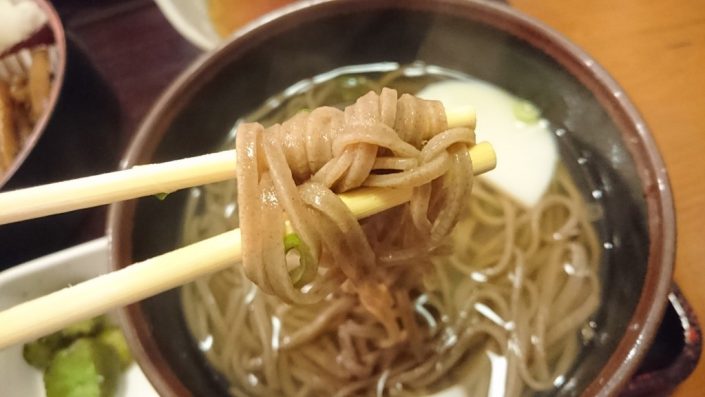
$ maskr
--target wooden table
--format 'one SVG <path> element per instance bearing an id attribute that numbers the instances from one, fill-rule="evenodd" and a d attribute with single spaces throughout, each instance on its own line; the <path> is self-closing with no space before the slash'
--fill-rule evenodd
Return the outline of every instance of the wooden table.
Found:
<path id="1" fill-rule="evenodd" d="M 511 0 L 514 6 L 530 15 L 535 16 L 564 34 L 591 54 L 607 69 L 626 90 L 647 121 L 655 137 L 668 168 L 675 198 L 678 228 L 677 253 L 675 278 L 695 308 L 701 322 L 705 320 L 705 0 L 683 0 L 676 2 L 658 0 Z M 691 377 L 676 391 L 676 396 L 705 395 L 705 363 L 703 359 Z"/>

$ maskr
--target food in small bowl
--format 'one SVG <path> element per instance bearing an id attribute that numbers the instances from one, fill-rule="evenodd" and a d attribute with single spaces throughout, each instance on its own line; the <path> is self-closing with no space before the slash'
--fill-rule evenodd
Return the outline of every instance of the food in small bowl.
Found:
<path id="1" fill-rule="evenodd" d="M 24 143 L 30 136 L 34 126 L 41 116 L 45 113 L 51 89 L 52 74 L 49 53 L 49 49 L 42 47 L 27 50 L 31 60 L 28 63 L 28 69 L 24 73 L 14 74 L 6 81 L 0 81 L 0 117 L 3 121 L 0 133 L 0 146 L 2 153 L 2 170 L 8 170 Z M 9 56 L 1 60 L 6 65 L 10 63 Z"/>
<path id="2" fill-rule="evenodd" d="M 447 209 L 463 203 L 469 207 L 441 250 L 418 262 L 417 251 L 396 252 L 394 243 L 407 237 L 424 249 L 425 239 L 415 240 L 406 207 L 349 228 L 361 227 L 374 256 L 371 273 L 383 272 L 390 276 L 374 294 L 355 294 L 356 286 L 340 286 L 316 302 L 284 301 L 277 291 L 282 281 L 266 261 L 259 267 L 236 267 L 125 309 L 129 339 L 142 366 L 160 393 L 171 395 L 452 395 L 525 394 L 588 395 L 617 393 L 628 381 L 654 334 L 666 304 L 674 250 L 673 207 L 663 164 L 642 121 L 617 85 L 587 56 L 549 29 L 504 6 L 472 1 L 331 1 L 296 4 L 251 25 L 214 53 L 200 60 L 164 95 L 147 118 L 124 160 L 128 166 L 212 152 L 250 133 L 244 121 L 258 121 L 271 133 L 299 120 L 304 127 L 322 105 L 340 109 L 363 97 L 385 94 L 385 88 L 451 103 L 470 101 L 478 108 L 477 138 L 497 141 L 499 174 L 475 182 L 472 194 L 448 201 Z M 261 192 L 236 200 L 242 177 L 238 181 L 171 194 L 165 201 L 146 199 L 112 206 L 110 221 L 114 265 L 117 269 L 233 227 L 253 224 L 282 249 L 259 248 L 273 257 L 301 246 L 296 236 L 282 242 L 265 222 L 251 222 L 271 208 L 242 212 L 252 197 L 282 197 Z M 305 133 L 293 156 L 314 170 L 316 146 Z M 333 257 L 332 263 L 356 262 L 365 249 L 350 249 Z M 290 272 L 292 280 L 301 280 L 296 262 L 279 267 Z M 330 238 L 332 227 L 324 222 L 317 229 Z M 299 292 L 317 291 L 317 285 L 303 283 Z M 371 300 L 391 310 L 375 314 Z M 440 213 L 447 207 L 426 206 Z"/>
<path id="3" fill-rule="evenodd" d="M 0 184 L 9 179 L 37 140 L 46 123 L 51 109 L 57 100 L 62 78 L 64 57 L 63 34 L 58 17 L 49 4 L 43 1 L 25 0 L 1 0 L 0 5 L 0 72 Z"/>

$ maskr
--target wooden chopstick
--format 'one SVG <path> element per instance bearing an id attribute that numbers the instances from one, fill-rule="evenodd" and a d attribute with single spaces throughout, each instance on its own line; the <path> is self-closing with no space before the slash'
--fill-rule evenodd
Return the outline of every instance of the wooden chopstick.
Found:
<path id="1" fill-rule="evenodd" d="M 130 169 L 21 189 L 0 194 L 0 225 L 55 214 L 81 209 L 162 193 L 169 193 L 184 188 L 222 181 L 235 178 L 236 162 L 235 149 L 221 152 L 156 164 L 136 166 Z"/>
<path id="2" fill-rule="evenodd" d="M 241 257 L 240 229 L 236 229 L 219 235 L 129 266 L 10 308 L 0 313 L 0 349 L 16 343 L 22 343 L 59 330 L 78 321 L 96 316 L 112 309 L 130 304 L 194 280 L 207 274 L 222 270 L 239 262 Z M 363 218 L 404 203 L 411 198 L 411 189 L 361 188 L 339 195 L 357 218 Z M 474 173 L 481 174 L 494 168 L 497 162 L 492 147 L 486 143 L 480 143 L 470 150 Z"/>
<path id="3" fill-rule="evenodd" d="M 142 165 L 129 169 L 12 191 L 0 194 L 0 225 L 61 213 L 103 205 L 145 196 L 169 193 L 185 188 L 217 182 L 235 178 L 237 162 L 235 150 L 221 152 L 156 164 Z M 469 126 L 475 128 L 475 111 L 470 107 L 462 107 L 446 111 L 449 127 Z"/>

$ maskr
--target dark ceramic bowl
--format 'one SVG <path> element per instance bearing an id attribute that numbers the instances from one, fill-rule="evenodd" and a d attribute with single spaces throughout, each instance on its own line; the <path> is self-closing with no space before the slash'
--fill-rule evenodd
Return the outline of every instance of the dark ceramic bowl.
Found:
<path id="1" fill-rule="evenodd" d="M 507 7 L 486 2 L 459 0 L 304 1 L 254 22 L 213 53 L 204 56 L 175 82 L 151 111 L 124 159 L 125 166 L 192 156 L 215 150 L 238 117 L 251 111 L 269 97 L 300 80 L 346 65 L 391 61 L 406 63 L 416 60 L 465 72 L 500 86 L 537 104 L 555 127 L 564 130 L 578 155 L 589 160 L 583 171 L 595 190 L 593 200 L 601 200 L 607 225 L 598 231 L 605 243 L 603 281 L 603 305 L 597 316 L 598 336 L 582 353 L 557 395 L 585 395 L 614 394 L 628 382 L 651 343 L 666 306 L 673 264 L 675 227 L 671 193 L 665 168 L 646 126 L 620 87 L 586 54 L 549 28 Z M 123 312 L 126 330 L 138 361 L 159 392 L 164 396 L 226 395 L 223 381 L 207 366 L 184 325 L 176 289 L 129 307 Z M 163 202 L 150 198 L 114 205 L 109 213 L 113 266 L 117 269 L 178 247 L 186 192 L 180 192 Z"/>

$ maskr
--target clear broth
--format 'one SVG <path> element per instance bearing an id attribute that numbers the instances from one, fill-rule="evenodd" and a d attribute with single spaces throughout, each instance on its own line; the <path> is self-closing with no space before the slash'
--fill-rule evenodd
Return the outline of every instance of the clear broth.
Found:
<path id="1" fill-rule="evenodd" d="M 295 84 L 266 101 L 263 105 L 239 121 L 257 121 L 266 126 L 286 120 L 303 109 L 310 109 L 321 104 L 340 107 L 350 104 L 358 97 L 372 90 L 378 91 L 384 86 L 388 86 L 402 93 L 414 94 L 430 84 L 439 81 L 473 79 L 462 73 L 420 63 L 404 66 L 394 63 L 380 63 L 341 68 Z M 225 182 L 213 188 L 193 188 L 187 209 L 187 223 L 184 228 L 184 241 L 188 243 L 237 227 L 237 208 L 235 182 Z M 589 153 L 581 149 L 562 128 L 553 128 L 560 150 L 562 164 L 560 170 L 567 173 L 577 189 L 590 219 L 590 226 L 601 246 L 597 259 L 600 272 L 604 272 L 602 247 L 612 249 L 610 242 L 604 242 L 606 233 L 600 202 L 603 193 L 588 171 Z M 491 395 L 504 390 L 501 384 L 507 367 L 506 358 L 496 354 L 486 346 L 481 346 L 486 352 L 491 375 L 484 386 L 487 394 Z M 421 390 L 419 395 L 441 391 L 462 383 L 466 373 L 476 367 L 472 356 L 456 365 L 450 376 L 437 382 L 429 389 Z M 581 349 L 591 343 L 599 329 L 594 313 L 579 328 L 574 337 Z M 197 342 L 206 355 L 210 354 L 213 346 L 212 335 L 194 335 Z M 558 390 L 570 376 L 570 368 L 555 377 L 552 388 L 537 393 L 552 393 Z M 491 320 L 502 317 L 486 306 L 480 306 L 475 314 Z M 234 145 L 235 127 L 222 146 L 231 149 Z M 189 222 L 194 216 L 210 220 L 207 222 Z M 477 390 L 468 387 L 463 390 L 468 395 L 476 395 Z M 572 358 L 571 368 L 580 355 L 579 350 Z M 448 333 L 445 340 L 451 344 L 454 336 Z M 522 388 L 521 395 L 534 394 L 529 390 Z M 194 319 L 187 316 L 187 320 L 192 326 Z M 459 271 L 455 276 L 464 277 Z M 399 394 L 409 391 L 400 389 Z M 207 211 L 216 211 L 208 216 Z"/>

